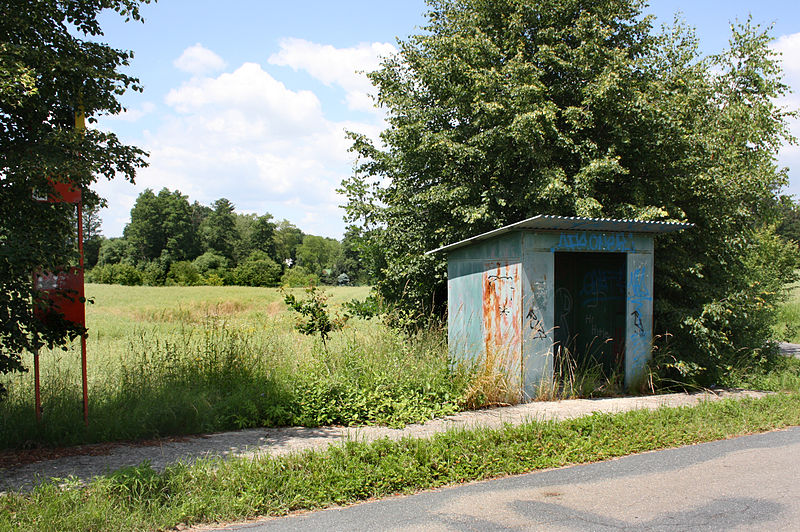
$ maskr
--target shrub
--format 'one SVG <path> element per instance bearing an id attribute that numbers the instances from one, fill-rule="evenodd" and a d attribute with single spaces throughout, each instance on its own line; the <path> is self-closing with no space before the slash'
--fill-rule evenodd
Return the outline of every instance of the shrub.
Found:
<path id="1" fill-rule="evenodd" d="M 302 287 L 319 284 L 319 276 L 309 272 L 301 266 L 295 266 L 295 267 L 287 269 L 281 278 L 280 284 L 283 286 L 292 287 Z"/>
<path id="2" fill-rule="evenodd" d="M 233 276 L 235 284 L 249 286 L 277 286 L 280 277 L 281 267 L 265 253 L 257 251 L 252 253 L 249 258 L 237 266 L 233 272 Z"/>
<path id="3" fill-rule="evenodd" d="M 200 274 L 195 266 L 190 261 L 180 261 L 172 263 L 167 278 L 170 281 L 175 284 L 183 286 L 192 286 L 200 284 L 201 278 Z"/>
<path id="4" fill-rule="evenodd" d="M 165 263 L 158 260 L 147 262 L 142 270 L 143 280 L 144 284 L 151 286 L 162 286 L 165 284 L 167 276 L 167 269 Z"/>
<path id="5" fill-rule="evenodd" d="M 93 268 L 87 275 L 87 280 L 94 283 L 127 285 L 132 286 L 143 284 L 143 274 L 132 265 L 121 263 L 119 264 L 107 264 Z"/>
<path id="6" fill-rule="evenodd" d="M 228 260 L 223 256 L 211 251 L 207 251 L 195 259 L 192 263 L 197 270 L 202 274 L 206 275 L 213 270 L 224 269 L 228 267 Z"/>

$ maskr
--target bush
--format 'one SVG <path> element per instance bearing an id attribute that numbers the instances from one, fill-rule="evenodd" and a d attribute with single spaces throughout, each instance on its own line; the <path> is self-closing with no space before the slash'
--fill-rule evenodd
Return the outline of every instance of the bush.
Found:
<path id="1" fill-rule="evenodd" d="M 252 253 L 249 258 L 236 267 L 233 272 L 233 277 L 235 284 L 247 286 L 277 286 L 281 271 L 281 266 L 274 261 L 265 253 L 257 251 Z"/>
<path id="2" fill-rule="evenodd" d="M 119 264 L 108 264 L 94 267 L 87 275 L 86 278 L 90 282 L 105 284 L 118 284 L 132 286 L 143 284 L 143 274 L 132 265 L 121 263 Z"/>
<path id="3" fill-rule="evenodd" d="M 286 271 L 281 278 L 280 284 L 283 286 L 292 287 L 305 287 L 311 285 L 315 285 L 319 284 L 319 276 L 309 272 L 301 266 L 296 266 L 286 270 Z"/>
<path id="4" fill-rule="evenodd" d="M 201 274 L 206 275 L 213 270 L 224 269 L 228 267 L 228 260 L 223 256 L 211 251 L 207 251 L 195 259 L 192 263 L 194 266 Z"/>
<path id="5" fill-rule="evenodd" d="M 167 280 L 175 284 L 183 286 L 192 286 L 200 284 L 201 278 L 197 268 L 190 261 L 179 261 L 173 263 L 170 268 L 167 276 Z"/>
<path id="6" fill-rule="evenodd" d="M 165 283 L 167 275 L 167 270 L 161 262 L 156 260 L 156 261 L 147 262 L 142 269 L 143 283 L 150 286 L 163 286 Z"/>

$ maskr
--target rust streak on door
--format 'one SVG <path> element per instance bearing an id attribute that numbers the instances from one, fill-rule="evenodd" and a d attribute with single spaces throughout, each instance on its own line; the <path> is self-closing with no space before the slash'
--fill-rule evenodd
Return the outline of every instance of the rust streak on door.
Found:
<path id="1" fill-rule="evenodd" d="M 486 350 L 487 364 L 507 373 L 514 381 L 521 377 L 522 325 L 522 299 L 520 269 L 519 263 L 495 262 L 487 263 L 483 277 L 483 295 L 482 304 L 485 346 Z"/>

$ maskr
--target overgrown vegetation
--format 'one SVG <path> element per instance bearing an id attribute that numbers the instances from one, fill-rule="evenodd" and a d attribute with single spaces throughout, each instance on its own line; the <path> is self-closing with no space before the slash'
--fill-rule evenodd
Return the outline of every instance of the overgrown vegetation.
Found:
<path id="1" fill-rule="evenodd" d="M 35 423 L 32 375 L 5 378 L 10 394 L 0 405 L 0 447 L 60 445 L 218 431 L 256 426 L 358 424 L 400 425 L 451 413 L 461 409 L 468 373 L 449 366 L 445 337 L 441 330 L 429 330 L 412 337 L 384 326 L 379 320 L 352 318 L 342 331 L 328 330 L 326 341 L 293 331 L 294 317 L 287 312 L 277 290 L 228 287 L 186 287 L 160 288 L 89 285 L 88 292 L 98 303 L 89 309 L 90 426 L 84 430 L 81 418 L 79 347 L 75 344 L 69 352 L 54 351 L 42 353 L 43 424 Z M 364 296 L 367 288 L 337 288 L 329 301 L 337 313 L 344 301 Z"/>
<path id="2" fill-rule="evenodd" d="M 445 310 L 445 257 L 424 252 L 539 214 L 692 222 L 696 228 L 656 239 L 654 323 L 656 335 L 671 334 L 671 350 L 678 363 L 665 368 L 665 378 L 701 385 L 719 382 L 746 358 L 760 359 L 768 342 L 784 283 L 793 279 L 798 248 L 774 233 L 782 211 L 780 190 L 787 182 L 786 170 L 776 166 L 777 149 L 792 138 L 785 121 L 791 114 L 774 103 L 787 92 L 768 30 L 745 22 L 732 24 L 728 50 L 704 58 L 694 32 L 680 21 L 659 31 L 643 13 L 646 3 L 636 0 L 589 2 L 578 0 L 429 0 L 428 26 L 399 45 L 399 54 L 385 59 L 380 69 L 370 75 L 389 123 L 378 144 L 354 132 L 352 149 L 360 158 L 352 177 L 344 182 L 349 220 L 359 225 L 369 250 L 382 253 L 386 264 L 377 283 L 382 297 L 406 310 L 405 323 L 415 323 Z"/>
<path id="3" fill-rule="evenodd" d="M 201 461 L 193 465 L 177 464 L 157 473 L 147 463 L 94 479 L 85 487 L 60 488 L 54 483 L 42 485 L 29 494 L 11 494 L 0 498 L 0 528 L 19 530 L 127 530 L 166 529 L 177 525 L 239 520 L 260 516 L 280 516 L 291 512 L 346 504 L 377 497 L 542 469 L 602 460 L 639 452 L 685 445 L 776 429 L 800 424 L 800 394 L 777 394 L 763 399 L 706 403 L 690 408 L 663 408 L 657 411 L 635 411 L 619 414 L 599 414 L 561 422 L 537 422 L 496 430 L 451 431 L 426 439 L 381 440 L 373 443 L 349 442 L 343 446 L 274 458 Z"/>

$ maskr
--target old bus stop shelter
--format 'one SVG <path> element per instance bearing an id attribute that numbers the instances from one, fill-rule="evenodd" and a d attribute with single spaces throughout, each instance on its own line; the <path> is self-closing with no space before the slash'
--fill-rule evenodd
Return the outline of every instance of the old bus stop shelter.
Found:
<path id="1" fill-rule="evenodd" d="M 645 364 L 651 357 L 653 290 L 653 239 L 655 234 L 679 231 L 692 225 L 679 223 L 549 216 L 539 215 L 520 222 L 433 250 L 428 253 L 446 252 L 448 263 L 448 344 L 452 356 L 476 360 L 486 359 L 514 376 L 519 374 L 522 399 L 534 397 L 540 384 L 553 382 L 553 376 L 568 355 L 575 364 L 595 364 L 607 374 L 624 372 L 625 387 L 633 386 L 644 376 Z"/>

